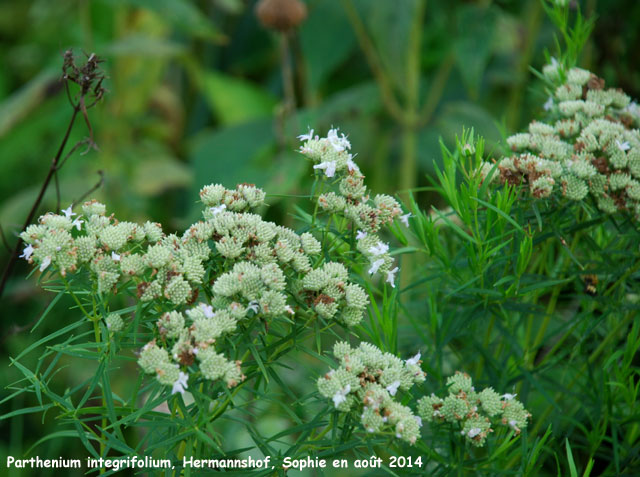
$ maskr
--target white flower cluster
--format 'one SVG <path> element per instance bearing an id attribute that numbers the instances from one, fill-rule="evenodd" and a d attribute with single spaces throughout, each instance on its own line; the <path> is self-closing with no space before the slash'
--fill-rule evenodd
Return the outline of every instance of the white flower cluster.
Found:
<path id="1" fill-rule="evenodd" d="M 291 229 L 263 220 L 261 216 L 248 211 L 264 204 L 264 192 L 250 184 L 241 184 L 233 191 L 218 185 L 208 185 L 201 190 L 200 197 L 205 206 L 204 219 L 192 225 L 181 236 L 164 234 L 159 224 L 122 222 L 106 214 L 105 206 L 95 201 L 86 202 L 79 217 L 69 208 L 61 215 L 49 213 L 40 218 L 40 223 L 29 227 L 21 236 L 27 245 L 22 256 L 40 267 L 41 272 L 50 268 L 64 276 L 84 266 L 89 272 L 99 294 L 118 294 L 118 284 L 133 285 L 141 301 L 154 303 L 161 312 L 168 310 L 157 323 L 157 337 L 141 351 L 140 365 L 147 373 L 155 373 L 161 384 L 174 385 L 174 392 L 186 389 L 189 370 L 196 358 L 203 377 L 212 380 L 223 378 L 230 388 L 244 379 L 238 363 L 214 351 L 218 338 L 235 331 L 238 321 L 258 316 L 264 320 L 295 314 L 295 306 L 325 319 L 336 319 L 350 327 L 361 321 L 369 299 L 361 287 L 349 281 L 348 271 L 341 263 L 322 263 L 320 242 L 309 233 L 298 234 Z M 110 331 L 117 332 L 125 326 L 118 314 L 109 314 L 105 321 Z M 193 307 L 204 289 L 210 300 Z M 189 320 L 179 311 L 179 307 L 191 307 L 185 312 Z"/>
<path id="2" fill-rule="evenodd" d="M 298 137 L 304 142 L 299 151 L 315 162 L 314 169 L 319 170 L 327 178 L 337 185 L 337 192 L 322 193 L 318 199 L 319 205 L 325 212 L 348 218 L 356 234 L 358 250 L 368 258 L 370 265 L 368 270 L 371 275 L 380 273 L 391 286 L 395 286 L 395 278 L 398 268 L 393 266 L 394 262 L 389 253 L 389 248 L 376 234 L 382 226 L 389 224 L 397 217 L 408 227 L 411 214 L 402 215 L 402 210 L 398 202 L 391 196 L 380 194 L 371 199 L 364 184 L 364 177 L 349 151 L 352 146 L 344 134 L 340 135 L 337 129 L 331 129 L 325 138 L 313 135 L 313 131 Z"/>
<path id="3" fill-rule="evenodd" d="M 466 373 L 457 372 L 447 379 L 447 384 L 449 395 L 443 399 L 435 395 L 425 396 L 418 401 L 418 414 L 427 422 L 455 424 L 468 442 L 475 446 L 483 446 L 489 434 L 493 432 L 492 423 L 505 425 L 514 430 L 516 435 L 527 426 L 530 415 L 521 403 L 515 399 L 515 395 L 509 394 L 499 395 L 491 388 L 486 388 L 480 392 L 476 392 L 470 377 Z"/>
<path id="4" fill-rule="evenodd" d="M 420 435 L 421 419 L 413 413 L 410 408 L 401 404 L 394 399 L 400 391 L 408 391 L 414 384 L 424 381 L 426 375 L 421 369 L 420 353 L 405 361 L 389 353 L 384 353 L 372 344 L 364 342 L 354 349 L 345 342 L 339 342 L 334 345 L 333 355 L 340 360 L 340 367 L 319 378 L 317 384 L 320 395 L 332 399 L 335 409 L 345 413 L 354 411 L 360 414 L 360 421 L 368 433 L 392 431 L 396 437 L 413 444 Z"/>
<path id="5" fill-rule="evenodd" d="M 527 183 L 533 196 L 537 198 L 547 197 L 557 190 L 570 200 L 584 200 L 589 194 L 594 199 L 599 209 L 607 213 L 613 213 L 619 210 L 627 210 L 640 218 L 640 108 L 620 89 L 604 88 L 604 80 L 583 69 L 575 68 L 565 71 L 559 63 L 555 61 L 543 69 L 544 76 L 554 88 L 544 108 L 547 112 L 547 122 L 533 122 L 529 125 L 528 132 L 516 134 L 508 138 L 508 143 L 515 154 L 498 161 L 498 173 L 492 177 L 502 183 L 516 184 Z M 481 173 L 486 177 L 494 165 L 485 162 Z"/>

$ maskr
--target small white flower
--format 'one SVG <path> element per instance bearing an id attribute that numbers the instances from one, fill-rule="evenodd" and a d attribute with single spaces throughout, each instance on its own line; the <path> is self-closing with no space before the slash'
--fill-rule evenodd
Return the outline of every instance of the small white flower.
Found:
<path id="1" fill-rule="evenodd" d="M 341 390 L 335 393 L 332 399 L 336 408 L 343 402 L 345 402 L 347 394 L 351 391 L 350 386 L 351 385 L 347 385 L 346 387 Z"/>
<path id="2" fill-rule="evenodd" d="M 408 359 L 405 361 L 407 365 L 415 365 L 419 364 L 419 361 L 421 357 L 421 353 L 419 351 L 416 355 L 409 359 Z"/>
<path id="3" fill-rule="evenodd" d="M 72 228 L 74 225 L 79 232 L 81 230 L 81 226 L 84 222 L 83 220 L 78 217 L 72 222 Z"/>
<path id="4" fill-rule="evenodd" d="M 212 212 L 214 216 L 218 214 L 226 209 L 226 204 L 221 204 L 221 205 L 213 207 L 210 207 L 210 211 Z"/>
<path id="5" fill-rule="evenodd" d="M 290 305 L 286 305 L 285 308 L 285 309 L 289 314 L 294 315 L 295 313 L 293 309 Z"/>
<path id="6" fill-rule="evenodd" d="M 515 430 L 518 430 L 517 423 L 517 421 L 515 420 L 510 420 L 509 423 L 508 423 L 511 428 Z"/>
<path id="7" fill-rule="evenodd" d="M 385 424 L 388 420 L 388 417 L 384 416 L 383 415 L 382 420 Z"/>
<path id="8" fill-rule="evenodd" d="M 552 109 L 554 104 L 553 98 L 550 96 L 544 104 L 543 107 L 545 111 L 548 111 Z"/>
<path id="9" fill-rule="evenodd" d="M 401 222 L 408 228 L 409 228 L 409 218 L 413 217 L 412 213 L 406 213 L 408 214 L 401 215 L 400 218 Z"/>
<path id="10" fill-rule="evenodd" d="M 121 256 L 113 251 L 112 250 L 111 257 L 113 261 L 120 261 Z"/>
<path id="11" fill-rule="evenodd" d="M 465 431 L 463 430 L 461 430 L 460 433 L 461 435 L 465 435 Z"/>
<path id="12" fill-rule="evenodd" d="M 20 258 L 24 258 L 25 260 L 29 260 L 31 257 L 34 251 L 33 245 L 29 244 L 24 249 L 22 253 L 19 257 Z"/>
<path id="13" fill-rule="evenodd" d="M 384 259 L 378 259 L 372 263 L 370 269 L 369 268 L 368 272 L 370 275 L 374 275 L 378 270 L 384 263 Z"/>
<path id="14" fill-rule="evenodd" d="M 367 235 L 364 231 L 360 230 L 358 230 L 356 234 L 356 239 L 359 240 L 365 238 Z"/>
<path id="15" fill-rule="evenodd" d="M 635 116 L 640 116 L 640 107 L 636 101 L 633 101 L 627 105 L 623 110 Z"/>
<path id="16" fill-rule="evenodd" d="M 414 416 L 415 419 L 418 425 L 418 427 L 422 427 L 423 423 L 421 418 L 418 416 Z"/>
<path id="17" fill-rule="evenodd" d="M 401 382 L 397 380 L 395 381 L 386 387 L 386 389 L 389 393 L 391 396 L 395 396 L 396 392 L 397 394 L 398 387 L 400 386 Z"/>
<path id="18" fill-rule="evenodd" d="M 50 256 L 46 256 L 41 263 L 41 265 L 39 269 L 40 272 L 42 272 L 51 264 L 51 260 L 52 260 Z"/>
<path id="19" fill-rule="evenodd" d="M 191 354 L 196 355 L 198 354 L 199 350 L 199 349 L 197 346 L 191 349 Z"/>
<path id="20" fill-rule="evenodd" d="M 308 133 L 307 134 L 299 135 L 298 138 L 300 141 L 304 141 L 311 140 L 313 137 L 314 130 L 312 129 L 308 129 Z"/>
<path id="21" fill-rule="evenodd" d="M 324 170 L 326 176 L 329 177 L 333 177 L 335 173 L 336 169 L 336 161 L 326 161 L 319 164 L 313 166 L 314 169 L 319 169 Z"/>
<path id="22" fill-rule="evenodd" d="M 384 242 L 379 241 L 377 245 L 375 246 L 370 247 L 369 251 L 372 255 L 376 256 L 384 254 L 388 252 L 389 248 L 388 244 L 382 243 Z"/>
<path id="23" fill-rule="evenodd" d="M 387 271 L 387 275 L 386 282 L 389 283 L 394 289 L 395 287 L 395 275 L 398 271 L 399 269 L 400 268 L 396 267 L 394 269 L 388 272 Z"/>
<path id="24" fill-rule="evenodd" d="M 501 395 L 502 399 L 509 401 L 513 399 L 517 396 L 517 394 L 513 394 L 508 393 Z"/>
<path id="25" fill-rule="evenodd" d="M 370 433 L 372 433 L 376 431 L 372 428 L 367 428 L 367 431 Z"/>
<path id="26" fill-rule="evenodd" d="M 480 428 L 473 428 L 469 430 L 467 434 L 469 438 L 473 438 L 482 432 Z"/>
<path id="27" fill-rule="evenodd" d="M 359 172 L 359 168 L 356 163 L 352 160 L 353 158 L 354 157 L 350 154 L 349 154 L 346 162 L 348 170 L 350 171 L 354 171 L 354 170 Z"/>
<path id="28" fill-rule="evenodd" d="M 204 303 L 200 303 L 199 306 L 203 312 L 206 318 L 213 318 L 215 315 L 214 311 L 212 306 Z"/>
<path id="29" fill-rule="evenodd" d="M 174 384 L 173 383 L 172 394 L 174 394 L 178 392 L 182 394 L 184 394 L 185 390 L 188 386 L 188 374 L 185 373 L 181 371 L 178 378 Z"/>
<path id="30" fill-rule="evenodd" d="M 258 302 L 254 300 L 249 303 L 247 307 L 247 311 L 250 310 L 257 314 L 259 311 L 259 306 Z"/>
<path id="31" fill-rule="evenodd" d="M 616 144 L 619 150 L 620 150 L 623 152 L 628 151 L 631 147 L 628 141 L 625 141 L 621 143 L 620 141 L 616 140 Z"/>
<path id="32" fill-rule="evenodd" d="M 78 215 L 72 212 L 72 205 L 71 205 L 66 209 L 62 210 L 62 212 L 65 216 L 66 218 L 70 218 L 73 216 Z"/>
<path id="33" fill-rule="evenodd" d="M 551 66 L 555 67 L 559 66 L 559 63 L 555 57 L 551 57 Z"/>
<path id="34" fill-rule="evenodd" d="M 341 152 L 346 149 L 350 149 L 351 145 L 349 141 L 348 141 L 343 133 L 341 137 L 338 136 L 338 129 L 330 129 L 327 135 L 327 139 L 334 148 L 336 152 Z"/>

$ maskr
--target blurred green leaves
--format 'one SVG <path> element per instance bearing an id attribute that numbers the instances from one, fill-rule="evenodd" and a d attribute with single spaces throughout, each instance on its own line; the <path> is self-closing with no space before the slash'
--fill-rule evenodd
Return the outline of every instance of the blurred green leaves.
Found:
<path id="1" fill-rule="evenodd" d="M 484 72 L 490 58 L 494 44 L 495 26 L 498 15 L 492 6 L 471 4 L 459 8 L 456 13 L 457 30 L 458 34 L 454 42 L 455 59 L 460 74 L 466 87 L 473 98 L 477 98 Z"/>
<path id="2" fill-rule="evenodd" d="M 232 125 L 246 122 L 255 119 L 269 117 L 273 115 L 276 99 L 271 95 L 252 83 L 213 71 L 203 73 L 203 93 L 216 117 L 222 125 Z"/>

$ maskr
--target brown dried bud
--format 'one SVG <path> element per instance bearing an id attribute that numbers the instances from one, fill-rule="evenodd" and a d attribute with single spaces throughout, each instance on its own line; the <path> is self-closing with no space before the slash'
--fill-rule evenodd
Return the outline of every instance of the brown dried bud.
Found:
<path id="1" fill-rule="evenodd" d="M 273 29 L 285 32 L 300 25 L 306 19 L 307 13 L 306 5 L 299 0 L 260 0 L 256 6 L 255 12 L 262 25 L 269 29 Z"/>

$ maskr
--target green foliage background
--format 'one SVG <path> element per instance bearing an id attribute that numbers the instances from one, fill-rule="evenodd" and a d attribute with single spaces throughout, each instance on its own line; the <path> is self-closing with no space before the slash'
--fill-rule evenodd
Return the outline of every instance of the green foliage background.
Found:
<path id="1" fill-rule="evenodd" d="M 540 68 L 547 48 L 553 53 L 553 29 L 538 1 L 440 1 L 308 0 L 308 17 L 290 41 L 297 107 L 290 114 L 284 109 L 279 35 L 262 28 L 254 14 L 254 2 L 237 0 L 89 0 L 10 1 L 0 4 L 0 223 L 11 245 L 37 193 L 71 112 L 59 79 L 62 52 L 69 47 L 103 56 L 109 92 L 104 102 L 89 112 L 99 150 L 72 157 L 60 174 L 63 207 L 83 194 L 98 180 L 97 170 L 105 171 L 105 185 L 95 194 L 123 219 L 157 221 L 180 231 L 198 216 L 197 192 L 203 185 L 217 181 L 230 188 L 238 182 L 254 182 L 271 196 L 269 217 L 291 225 L 296 202 L 290 197 L 307 193 L 312 182 L 308 166 L 295 151 L 298 135 L 310 126 L 323 131 L 333 124 L 348 134 L 372 191 L 391 193 L 421 186 L 416 202 L 423 209 L 451 205 L 426 187 L 443 166 L 439 138 L 452 148 L 464 125 L 485 137 L 487 151 L 493 152 L 503 137 L 520 129 L 535 116 L 546 98 L 529 67 Z M 511 344 L 505 337 L 504 354 L 478 360 L 477 347 L 468 353 L 459 345 L 474 336 L 467 314 L 483 289 L 458 291 L 477 275 L 451 274 L 453 283 L 436 280 L 453 267 L 444 260 L 442 268 L 429 271 L 406 293 L 398 331 L 398 348 L 406 355 L 419 347 L 431 358 L 427 368 L 435 382 L 439 372 L 466 361 L 477 363 L 478 378 L 515 387 L 514 376 L 501 369 Z M 578 62 L 636 98 L 640 96 L 640 58 L 637 53 L 640 7 L 635 1 L 579 2 L 586 16 L 597 15 L 595 30 Z M 39 289 L 21 262 L 2 299 L 2 350 L 3 386 L 21 376 L 8 362 L 34 341 L 74 321 L 64 297 L 35 330 L 30 329 L 54 296 Z M 21 455 L 42 437 L 56 430 L 53 416 L 33 414 L 2 421 L 1 455 Z M 596 419 L 597 405 L 588 414 L 570 414 L 581 437 L 572 446 L 579 468 L 584 468 L 604 440 L 606 449 L 615 448 L 618 429 L 608 434 L 606 422 Z M 293 425 L 274 402 L 255 410 L 255 425 L 264 435 L 275 435 Z M 569 470 L 562 436 L 575 432 L 556 412 L 551 432 L 557 432 L 551 449 L 562 461 L 559 468 Z M 69 366 L 56 377 L 60 392 L 86 379 L 94 370 L 88 365 L 81 374 Z M 312 383 L 304 378 L 316 364 L 311 357 L 286 383 L 302 395 Z M 66 439 L 53 439 L 32 451 L 47 456 L 70 454 Z M 231 424 L 224 430 L 231 449 L 252 445 L 250 437 Z M 444 320 L 437 308 L 452 302 L 469 306 L 452 320 Z M 24 396 L 3 405 L 3 414 L 35 404 Z M 56 208 L 55 191 L 51 187 L 40 212 Z M 540 264 L 540 276 L 564 273 L 570 259 L 553 272 Z M 595 389 L 573 389 L 566 389 L 578 401 Z M 80 122 L 73 131 L 72 143 L 87 135 Z M 556 475 L 554 459 L 545 462 L 546 475 Z M 596 393 L 595 402 L 611 408 L 613 402 Z M 495 316 L 494 310 L 473 316 L 476 321 Z M 534 420 L 548 405 L 534 404 Z M 113 386 L 124 391 L 132 384 L 124 381 Z M 637 442 L 625 455 L 638 456 Z M 549 387 L 565 379 L 554 374 Z M 637 415 L 622 424 L 637 426 Z M 603 461 L 619 454 L 606 452 L 601 457 Z M 3 264 L 9 256 L 4 249 L 0 254 Z M 637 379 L 624 374 L 618 381 Z M 625 256 L 614 263 L 624 267 Z M 561 252 L 552 250 L 546 260 Z"/>

